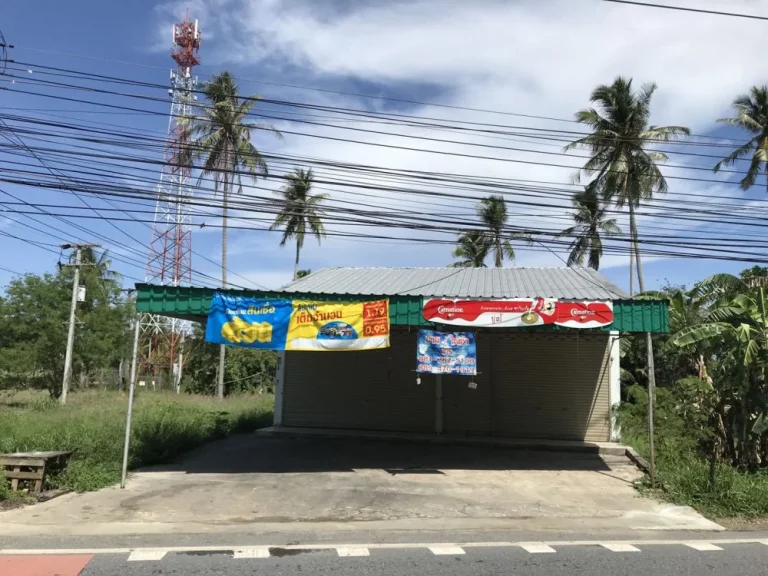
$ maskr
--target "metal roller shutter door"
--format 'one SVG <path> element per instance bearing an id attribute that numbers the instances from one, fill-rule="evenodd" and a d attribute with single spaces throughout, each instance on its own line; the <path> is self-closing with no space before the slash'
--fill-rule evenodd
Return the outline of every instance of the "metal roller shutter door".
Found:
<path id="1" fill-rule="evenodd" d="M 488 333 L 478 331 L 476 338 L 478 375 L 474 377 L 450 375 L 442 376 L 443 388 L 443 409 L 444 431 L 450 434 L 482 435 L 491 433 L 491 339 Z M 470 381 L 474 381 L 477 385 L 476 390 L 468 387 Z"/>
<path id="2" fill-rule="evenodd" d="M 510 437 L 608 441 L 610 437 L 610 351 L 608 334 L 523 334 L 499 333 L 494 335 L 492 346 L 493 356 L 493 380 L 492 387 L 493 419 L 492 426 L 494 434 Z"/>
<path id="3" fill-rule="evenodd" d="M 416 332 L 393 329 L 390 348 L 381 350 L 338 352 L 286 352 L 283 420 L 284 426 L 425 432 L 432 431 L 434 423 L 434 387 L 425 382 L 417 387 L 415 371 Z"/>

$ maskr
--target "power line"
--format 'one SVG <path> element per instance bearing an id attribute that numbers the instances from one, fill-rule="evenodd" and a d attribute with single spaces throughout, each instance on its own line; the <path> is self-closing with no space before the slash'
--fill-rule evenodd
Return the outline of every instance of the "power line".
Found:
<path id="1" fill-rule="evenodd" d="M 0 270 L 7 272 L 16 276 L 22 276 L 25 274 L 20 272 L 19 272 L 0 266 Z"/>
<path id="2" fill-rule="evenodd" d="M 748 14 L 726 12 L 711 10 L 678 6 L 648 3 L 631 0 L 602 0 L 608 2 L 638 6 L 673 10 L 722 16 L 735 17 L 758 20 L 768 20 L 768 17 Z"/>

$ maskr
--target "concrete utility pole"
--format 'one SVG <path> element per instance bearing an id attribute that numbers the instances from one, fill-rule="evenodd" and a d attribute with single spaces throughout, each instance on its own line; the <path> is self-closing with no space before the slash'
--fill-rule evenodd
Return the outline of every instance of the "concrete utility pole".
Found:
<path id="1" fill-rule="evenodd" d="M 78 299 L 79 287 L 79 277 L 82 255 L 82 249 L 89 247 L 97 247 L 100 245 L 94 244 L 65 244 L 60 247 L 65 251 L 73 248 L 76 250 L 75 263 L 62 265 L 74 267 L 74 274 L 70 313 L 68 329 L 67 345 L 65 359 L 62 391 L 59 399 L 61 404 L 66 404 L 71 377 L 73 354 L 74 335 L 76 320 L 76 307 Z M 93 265 L 93 263 L 89 263 L 85 265 Z"/>

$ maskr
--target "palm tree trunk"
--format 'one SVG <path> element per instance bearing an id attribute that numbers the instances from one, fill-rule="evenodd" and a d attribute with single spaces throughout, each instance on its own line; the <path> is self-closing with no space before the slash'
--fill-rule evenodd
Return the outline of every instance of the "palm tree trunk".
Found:
<path id="1" fill-rule="evenodd" d="M 223 189 L 222 224 L 222 258 L 221 262 L 222 274 L 222 288 L 227 289 L 227 222 L 229 183 L 228 173 L 225 171 L 223 175 L 224 180 Z M 220 400 L 224 398 L 224 382 L 225 370 L 226 346 L 221 344 L 219 354 L 219 367 L 217 377 L 217 396 Z M 227 154 L 225 152 L 224 164 L 229 170 Z"/>
<path id="2" fill-rule="evenodd" d="M 503 263 L 503 259 L 502 248 L 500 240 L 498 240 L 495 247 L 495 267 L 501 268 Z"/>
<path id="3" fill-rule="evenodd" d="M 634 219 L 635 221 L 634 207 L 630 199 L 629 206 L 630 228 L 629 259 L 629 275 L 630 273 L 629 289 L 630 297 L 634 296 L 634 257 L 635 253 L 634 246 Z"/>
<path id="4" fill-rule="evenodd" d="M 300 248 L 300 244 L 298 239 L 297 237 L 296 244 L 296 252 L 294 270 L 293 276 L 293 280 L 296 280 L 299 268 Z"/>
<path id="5" fill-rule="evenodd" d="M 634 249 L 637 272 L 639 293 L 643 293 L 645 290 L 640 251 L 638 237 L 638 233 L 635 216 L 634 215 L 634 209 L 631 209 L 631 222 L 632 248 Z"/>
<path id="6" fill-rule="evenodd" d="M 648 379 L 648 393 L 649 397 L 648 408 L 648 424 L 650 467 L 651 485 L 655 488 L 655 459 L 654 416 L 655 394 L 655 378 L 654 355 L 652 338 L 650 332 L 646 332 Z M 638 235 L 634 207 L 631 198 L 629 203 L 630 221 L 630 259 L 634 253 L 636 257 L 636 262 L 638 278 L 638 287 L 641 294 L 645 291 L 642 273 L 642 267 L 638 242 Z M 631 279 L 633 273 L 632 266 L 630 263 L 630 271 Z M 633 296 L 632 289 L 633 287 L 631 282 L 630 293 Z"/>

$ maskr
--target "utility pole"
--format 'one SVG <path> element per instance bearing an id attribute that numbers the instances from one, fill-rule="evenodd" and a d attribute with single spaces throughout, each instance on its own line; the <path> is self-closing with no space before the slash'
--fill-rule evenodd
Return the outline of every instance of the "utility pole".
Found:
<path id="1" fill-rule="evenodd" d="M 71 377 L 73 354 L 74 335 L 76 320 L 76 309 L 79 291 L 79 275 L 82 264 L 82 248 L 98 247 L 98 244 L 61 244 L 62 250 L 68 250 L 74 248 L 76 251 L 74 264 L 64 264 L 61 266 L 70 266 L 74 267 L 74 274 L 70 313 L 68 329 L 67 345 L 65 359 L 64 372 L 61 395 L 59 400 L 62 405 L 66 403 Z M 85 265 L 93 265 L 93 263 L 89 263 Z"/>

